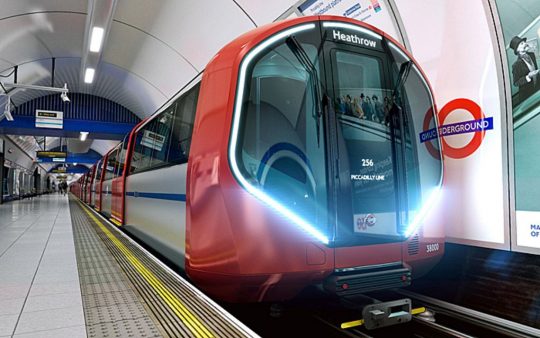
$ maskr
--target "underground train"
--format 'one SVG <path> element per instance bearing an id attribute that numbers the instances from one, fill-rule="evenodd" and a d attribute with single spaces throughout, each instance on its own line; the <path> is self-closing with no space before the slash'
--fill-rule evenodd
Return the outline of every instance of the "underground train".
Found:
<path id="1" fill-rule="evenodd" d="M 344 17 L 312 16 L 272 23 L 244 34 L 221 49 L 210 61 L 204 71 L 154 114 L 137 125 L 130 134 L 71 186 L 72 192 L 113 222 L 182 268 L 193 282 L 211 296 L 230 302 L 280 301 L 290 299 L 308 286 L 315 285 L 341 297 L 382 289 L 406 286 L 435 265 L 444 252 L 444 228 L 434 209 L 443 184 L 443 160 L 433 95 L 425 75 L 410 55 L 398 42 L 374 27 Z"/>

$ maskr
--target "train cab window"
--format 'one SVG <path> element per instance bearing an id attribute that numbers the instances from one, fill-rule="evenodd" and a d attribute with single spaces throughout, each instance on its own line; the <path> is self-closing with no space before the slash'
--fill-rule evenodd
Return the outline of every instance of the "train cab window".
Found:
<path id="1" fill-rule="evenodd" d="M 246 77 L 241 113 L 238 146 L 231 160 L 238 163 L 241 179 L 264 194 L 306 221 L 318 232 L 326 234 L 327 228 L 327 195 L 324 127 L 321 118 L 321 73 L 318 56 L 318 47 L 310 42 L 309 33 L 289 37 L 257 55 L 253 65 L 249 65 Z"/>
<path id="2" fill-rule="evenodd" d="M 396 135 L 399 140 L 400 147 L 405 163 L 401 165 L 406 173 L 403 185 L 407 193 L 402 204 L 402 213 L 406 212 L 407 217 L 401 222 L 409 225 L 421 211 L 423 205 L 434 196 L 440 189 L 442 177 L 442 160 L 441 147 L 437 133 L 437 128 L 434 103 L 429 86 L 425 80 L 423 75 L 415 65 L 411 64 L 410 69 L 403 77 L 401 86 L 396 89 L 394 98 L 401 110 L 400 126 Z M 395 83 L 399 82 L 399 77 L 403 72 L 404 67 L 410 62 L 393 43 L 389 42 L 389 49 L 391 53 L 393 65 L 392 75 Z M 428 121 L 427 125 L 423 124 Z"/>
<path id="3" fill-rule="evenodd" d="M 392 93 L 385 81 L 384 60 L 374 55 L 357 53 L 345 50 L 335 50 L 331 53 L 334 70 L 334 87 L 336 120 L 338 125 L 338 148 L 340 167 L 343 174 L 342 181 L 349 183 L 341 195 L 340 210 L 342 214 L 341 225 L 345 228 L 340 230 L 366 236 L 379 236 L 389 238 L 396 238 L 400 236 L 396 213 L 397 193 L 395 185 L 395 162 L 393 140 L 393 130 L 389 119 L 391 108 Z M 364 221 L 370 214 L 378 220 L 376 227 L 370 226 Z"/>

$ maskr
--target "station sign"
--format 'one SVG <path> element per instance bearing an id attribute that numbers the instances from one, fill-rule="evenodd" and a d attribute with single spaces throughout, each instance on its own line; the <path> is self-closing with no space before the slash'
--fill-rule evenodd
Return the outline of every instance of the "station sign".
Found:
<path id="1" fill-rule="evenodd" d="M 67 156 L 67 152 L 61 151 L 37 151 L 36 153 L 36 157 L 39 158 L 66 158 Z"/>
<path id="2" fill-rule="evenodd" d="M 36 154 L 37 162 L 41 163 L 46 162 L 62 162 L 60 163 L 66 162 L 67 152 L 57 151 L 37 151 Z"/>
<path id="3" fill-rule="evenodd" d="M 53 173 L 60 173 L 65 174 L 67 172 L 67 168 L 65 167 L 60 167 L 55 169 L 54 169 L 50 172 Z"/>
<path id="4" fill-rule="evenodd" d="M 59 129 L 63 129 L 63 112 L 59 111 L 40 110 L 36 110 L 36 115 L 35 128 L 46 128 Z"/>

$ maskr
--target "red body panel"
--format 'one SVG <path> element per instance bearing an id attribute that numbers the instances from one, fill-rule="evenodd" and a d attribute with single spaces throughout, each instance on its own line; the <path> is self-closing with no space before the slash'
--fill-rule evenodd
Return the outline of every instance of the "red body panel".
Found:
<path id="1" fill-rule="evenodd" d="M 111 216 L 115 223 L 115 224 L 119 225 L 123 224 L 123 207 L 124 185 L 124 178 L 121 176 L 112 180 L 112 188 L 111 211 Z"/>
<path id="2" fill-rule="evenodd" d="M 397 243 L 381 244 L 376 245 L 360 246 L 335 248 L 335 269 L 340 268 L 355 267 L 359 266 L 383 264 L 391 262 L 398 262 L 402 260 L 402 242 Z"/>
<path id="3" fill-rule="evenodd" d="M 112 216 L 119 224 L 117 225 L 123 225 L 125 220 L 125 195 L 126 179 L 129 173 L 130 168 L 131 164 L 131 159 L 133 154 L 134 140 L 137 131 L 140 125 L 141 125 L 147 120 L 145 119 L 137 124 L 135 127 L 130 133 L 128 140 L 128 147 L 125 155 L 124 164 L 124 169 L 120 176 L 114 179 L 112 183 Z"/>

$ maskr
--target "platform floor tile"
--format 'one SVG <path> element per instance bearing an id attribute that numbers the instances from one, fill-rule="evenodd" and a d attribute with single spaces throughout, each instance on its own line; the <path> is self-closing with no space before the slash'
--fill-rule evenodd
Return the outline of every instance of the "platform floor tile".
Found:
<path id="1" fill-rule="evenodd" d="M 82 299 L 76 262 L 70 211 L 67 196 L 49 195 L 0 205 L 0 337 L 86 337 L 82 307 Z"/>

